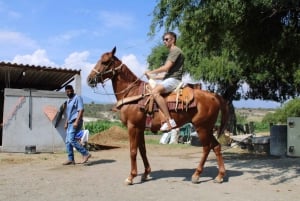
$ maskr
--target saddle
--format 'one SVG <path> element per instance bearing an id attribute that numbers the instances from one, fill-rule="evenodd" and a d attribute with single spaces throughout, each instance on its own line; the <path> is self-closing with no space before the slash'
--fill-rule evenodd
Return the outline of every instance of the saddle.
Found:
<path id="1" fill-rule="evenodd" d="M 194 99 L 194 93 L 193 93 L 195 88 L 200 88 L 199 85 L 189 84 L 188 84 L 184 86 L 181 85 L 174 90 L 175 91 L 163 95 L 164 98 L 170 111 L 185 110 L 187 111 L 188 109 L 196 106 L 195 102 L 193 101 Z M 147 113 L 151 114 L 156 111 L 158 111 L 158 107 L 154 100 L 154 96 L 150 95 L 146 98 L 142 99 L 137 103 L 139 104 L 141 109 Z M 146 88 L 148 87 L 150 86 L 146 86 Z"/>
<path id="2" fill-rule="evenodd" d="M 170 111 L 185 110 L 187 111 L 189 107 L 190 108 L 196 107 L 196 104 L 194 100 L 194 89 L 201 89 L 201 85 L 197 84 L 188 84 L 184 85 L 184 87 L 181 83 L 174 91 L 163 95 L 164 98 Z M 158 111 L 158 107 L 154 100 L 154 99 L 153 95 L 149 92 L 151 92 L 150 87 L 150 83 L 145 83 L 142 85 L 140 85 L 139 90 L 139 95 L 128 97 L 125 98 L 118 101 L 115 107 L 117 109 L 119 109 L 125 104 L 134 102 L 138 104 L 141 110 L 142 110 L 146 113 L 151 114 L 156 111 Z"/>

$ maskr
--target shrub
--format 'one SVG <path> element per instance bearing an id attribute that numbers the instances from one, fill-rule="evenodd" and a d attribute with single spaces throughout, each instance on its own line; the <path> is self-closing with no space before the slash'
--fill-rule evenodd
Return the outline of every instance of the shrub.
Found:
<path id="1" fill-rule="evenodd" d="M 287 121 L 287 118 L 290 117 L 300 117 L 300 99 L 298 98 L 291 100 L 284 104 L 283 107 L 276 110 L 275 113 L 270 113 L 265 116 L 262 121 L 265 123 L 275 123 L 273 124 L 284 123 L 284 125 Z"/>
<path id="2" fill-rule="evenodd" d="M 113 126 L 117 126 L 124 127 L 122 123 L 120 122 L 115 122 L 107 120 L 98 120 L 100 121 L 93 122 L 89 122 L 85 123 L 85 129 L 89 130 L 90 134 L 92 135 L 103 131 L 108 129 Z"/>

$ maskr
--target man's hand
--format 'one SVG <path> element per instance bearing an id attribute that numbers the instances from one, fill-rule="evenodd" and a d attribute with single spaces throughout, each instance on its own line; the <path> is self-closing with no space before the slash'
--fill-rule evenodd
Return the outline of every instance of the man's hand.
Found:
<path id="1" fill-rule="evenodd" d="M 148 80 L 150 79 L 150 71 L 148 70 L 149 71 L 145 71 L 145 73 L 144 73 Z"/>
<path id="2" fill-rule="evenodd" d="M 79 126 L 78 125 L 77 121 L 74 121 L 73 126 L 75 129 Z"/>

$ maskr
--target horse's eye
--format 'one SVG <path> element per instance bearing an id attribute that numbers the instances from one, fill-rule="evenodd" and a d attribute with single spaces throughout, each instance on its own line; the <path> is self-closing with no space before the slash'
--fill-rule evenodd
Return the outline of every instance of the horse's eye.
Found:
<path id="1" fill-rule="evenodd" d="M 102 61 L 101 63 L 102 65 L 106 65 L 106 67 L 109 63 L 109 61 Z"/>

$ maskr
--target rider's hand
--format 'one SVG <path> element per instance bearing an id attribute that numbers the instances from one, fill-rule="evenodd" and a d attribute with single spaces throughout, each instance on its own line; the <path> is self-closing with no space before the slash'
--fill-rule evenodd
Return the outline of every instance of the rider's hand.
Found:
<path id="1" fill-rule="evenodd" d="M 146 75 L 147 79 L 150 79 L 150 71 L 148 70 L 147 72 L 146 70 L 144 74 Z"/>

